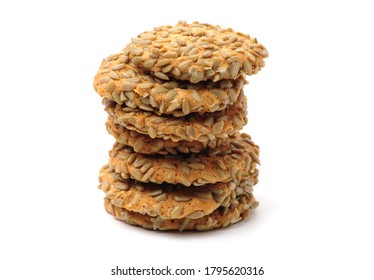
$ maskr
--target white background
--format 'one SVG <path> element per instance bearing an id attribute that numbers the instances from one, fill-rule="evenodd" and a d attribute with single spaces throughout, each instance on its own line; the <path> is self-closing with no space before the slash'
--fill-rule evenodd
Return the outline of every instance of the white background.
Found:
<path id="1" fill-rule="evenodd" d="M 0 279 L 126 279 L 110 275 L 110 269 L 116 266 L 194 268 L 203 270 L 205 266 L 263 266 L 266 274 L 258 279 L 373 279 L 373 220 L 374 156 L 373 109 L 374 21 L 369 1 L 190 1 L 0 1 L 0 53 L 1 129 L 0 162 L 1 166 L 0 241 Z M 227 229 L 203 233 L 176 233 L 152 232 L 118 222 L 105 212 L 102 205 L 103 193 L 96 188 L 99 168 L 107 162 L 107 152 L 115 140 L 105 131 L 106 114 L 92 86 L 94 76 L 103 58 L 122 49 L 131 37 L 159 25 L 174 24 L 179 20 L 207 22 L 251 34 L 267 47 L 270 54 L 266 66 L 258 75 L 250 77 L 245 91 L 249 100 L 249 123 L 245 129 L 261 147 L 260 181 L 254 190 L 260 206 L 248 222 L 238 224 Z M 218 279 L 201 275 L 190 279 Z"/>

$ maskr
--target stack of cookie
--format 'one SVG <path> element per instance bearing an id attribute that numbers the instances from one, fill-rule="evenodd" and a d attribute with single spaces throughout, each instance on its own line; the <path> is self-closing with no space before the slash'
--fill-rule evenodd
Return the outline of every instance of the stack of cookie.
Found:
<path id="1" fill-rule="evenodd" d="M 103 103 L 108 114 L 107 129 L 117 140 L 110 152 L 109 163 L 100 170 L 100 187 L 106 194 L 104 205 L 107 211 L 120 220 L 154 230 L 205 230 L 227 226 L 246 218 L 258 204 L 252 194 L 252 188 L 258 181 L 258 148 L 247 134 L 237 132 L 247 123 L 246 98 L 242 89 L 246 82 L 245 75 L 256 74 L 264 64 L 263 58 L 267 57 L 267 51 L 254 37 L 207 24 L 179 22 L 176 26 L 162 26 L 141 34 L 135 38 L 120 52 L 104 59 L 94 81 L 95 90 L 103 99 Z"/>

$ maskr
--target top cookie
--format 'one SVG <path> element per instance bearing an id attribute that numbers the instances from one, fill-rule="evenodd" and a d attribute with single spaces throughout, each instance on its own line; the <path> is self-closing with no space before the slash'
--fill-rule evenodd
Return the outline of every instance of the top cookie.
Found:
<path id="1" fill-rule="evenodd" d="M 196 83 L 207 80 L 218 81 L 224 79 L 237 79 L 243 72 L 249 75 L 256 74 L 265 64 L 263 60 L 268 56 L 268 52 L 262 44 L 258 43 L 256 38 L 252 38 L 248 35 L 239 32 L 235 32 L 230 28 L 225 29 L 221 27 L 208 24 L 201 24 L 197 22 L 190 24 L 181 21 L 174 26 L 168 25 L 154 28 L 154 30 L 141 33 L 137 38 L 133 38 L 131 43 L 126 46 L 123 50 L 129 58 L 133 65 L 150 70 L 157 77 L 168 81 L 170 76 L 180 80 L 187 80 L 192 83 Z"/>

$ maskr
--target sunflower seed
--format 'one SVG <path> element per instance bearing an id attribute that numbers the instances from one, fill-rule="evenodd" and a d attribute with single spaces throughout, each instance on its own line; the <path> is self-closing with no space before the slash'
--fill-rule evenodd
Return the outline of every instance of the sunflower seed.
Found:
<path id="1" fill-rule="evenodd" d="M 122 91 L 132 91 L 135 87 L 135 85 L 127 82 L 125 81 L 122 85 Z"/>
<path id="2" fill-rule="evenodd" d="M 170 218 L 173 219 L 178 217 L 182 212 L 184 207 L 182 205 L 178 205 L 174 207 L 170 212 Z"/>
<path id="3" fill-rule="evenodd" d="M 157 196 L 156 196 L 155 200 L 158 202 L 160 202 L 166 199 L 167 198 L 166 193 L 163 193 L 161 194 Z"/>
<path id="4" fill-rule="evenodd" d="M 169 72 L 173 69 L 173 66 L 172 65 L 168 65 L 164 67 L 163 67 L 161 71 L 164 73 L 168 73 Z"/>
<path id="5" fill-rule="evenodd" d="M 237 56 L 233 56 L 229 58 L 226 60 L 228 63 L 231 63 L 239 61 L 239 57 Z"/>
<path id="6" fill-rule="evenodd" d="M 247 72 L 245 73 L 251 75 L 253 72 L 253 68 L 251 63 L 247 60 L 245 60 L 243 64 L 244 71 Z"/>
<path id="7" fill-rule="evenodd" d="M 141 138 L 140 138 L 135 142 L 134 146 L 134 150 L 137 152 L 139 152 L 143 149 L 144 145 L 144 140 Z"/>
<path id="8" fill-rule="evenodd" d="M 180 46 L 186 46 L 186 42 L 181 38 L 177 38 L 176 41 Z"/>
<path id="9" fill-rule="evenodd" d="M 110 185 L 111 184 L 107 181 L 103 181 L 99 186 L 99 189 L 100 187 L 103 191 L 107 191 L 109 189 Z"/>
<path id="10" fill-rule="evenodd" d="M 141 192 L 144 190 L 144 186 L 136 184 L 135 186 L 134 184 L 134 188 Z"/>
<path id="11" fill-rule="evenodd" d="M 203 51 L 202 56 L 204 58 L 208 58 L 212 56 L 212 51 L 208 50 L 204 52 Z"/>
<path id="12" fill-rule="evenodd" d="M 232 181 L 230 181 L 229 184 L 230 189 L 233 191 L 236 189 L 237 185 L 238 184 L 236 184 Z"/>
<path id="13" fill-rule="evenodd" d="M 131 46 L 130 51 L 133 55 L 140 56 L 143 54 L 143 49 L 139 47 L 132 47 Z"/>
<path id="14" fill-rule="evenodd" d="M 148 179 L 152 176 L 155 171 L 155 170 L 152 166 L 144 175 L 141 179 L 141 181 L 148 181 Z"/>
<path id="15" fill-rule="evenodd" d="M 225 197 L 225 195 L 221 189 L 212 189 L 212 195 L 215 201 L 221 204 L 223 201 Z M 219 191 L 221 192 L 218 192 Z"/>
<path id="16" fill-rule="evenodd" d="M 209 137 L 206 135 L 201 135 L 198 139 L 199 142 L 205 142 L 209 141 Z"/>
<path id="17" fill-rule="evenodd" d="M 154 59 L 153 58 L 146 60 L 143 64 L 143 65 L 146 69 L 147 68 L 153 67 L 155 65 L 157 61 L 157 59 Z"/>
<path id="18" fill-rule="evenodd" d="M 167 119 L 162 117 L 153 117 L 151 120 L 153 123 L 158 124 L 165 122 Z"/>
<path id="19" fill-rule="evenodd" d="M 187 179 L 183 177 L 179 177 L 178 180 L 178 182 L 185 186 L 187 186 L 187 187 L 191 185 L 191 182 L 187 180 Z"/>
<path id="20" fill-rule="evenodd" d="M 168 89 L 160 86 L 157 86 L 151 89 L 151 94 L 159 94 L 168 92 Z"/>
<path id="21" fill-rule="evenodd" d="M 190 113 L 190 105 L 187 99 L 184 99 L 182 103 L 182 109 L 183 113 L 187 115 L 188 114 Z"/>
<path id="22" fill-rule="evenodd" d="M 169 153 L 173 155 L 174 155 L 178 154 L 177 150 L 175 148 L 171 147 L 165 147 L 165 150 Z"/>
<path id="23" fill-rule="evenodd" d="M 149 106 L 150 105 L 140 104 L 139 106 L 139 110 L 140 108 L 141 110 L 150 112 L 154 110 L 153 107 Z"/>
<path id="24" fill-rule="evenodd" d="M 111 79 L 108 77 L 102 77 L 99 79 L 99 83 L 102 84 L 109 82 Z"/>
<path id="25" fill-rule="evenodd" d="M 231 200 L 230 196 L 226 196 L 228 197 L 225 197 L 221 203 L 221 206 L 225 207 L 229 207 L 230 205 L 230 200 Z"/>
<path id="26" fill-rule="evenodd" d="M 116 186 L 117 189 L 122 190 L 129 190 L 130 186 L 126 183 L 117 183 Z"/>
<path id="27" fill-rule="evenodd" d="M 120 63 L 120 64 L 115 65 L 111 67 L 112 71 L 113 69 L 114 71 L 123 69 L 125 66 L 125 64 L 124 63 Z"/>
<path id="28" fill-rule="evenodd" d="M 135 160 L 137 156 L 135 153 L 130 155 L 129 155 L 127 159 L 127 163 L 132 164 Z"/>
<path id="29" fill-rule="evenodd" d="M 204 76 L 204 72 L 202 71 L 193 71 L 195 72 L 191 73 L 190 81 L 193 83 L 197 83 L 203 80 Z"/>
<path id="30" fill-rule="evenodd" d="M 165 80 L 169 80 L 169 77 L 163 73 L 161 72 L 155 72 L 154 75 L 159 78 Z"/>
<path id="31" fill-rule="evenodd" d="M 189 175 L 191 170 L 190 167 L 189 167 L 187 162 L 183 161 L 181 163 L 181 168 L 184 173 L 188 175 Z"/>
<path id="32" fill-rule="evenodd" d="M 190 152 L 188 147 L 184 146 L 178 146 L 177 148 L 179 152 L 186 154 L 188 154 Z"/>
<path id="33" fill-rule="evenodd" d="M 114 71 L 110 71 L 108 74 L 110 78 L 115 79 L 119 79 L 119 75 L 115 72 Z"/>
<path id="34" fill-rule="evenodd" d="M 236 176 L 238 172 L 238 169 L 235 165 L 231 167 L 230 172 L 232 178 L 236 178 Z"/>
<path id="35" fill-rule="evenodd" d="M 250 151 L 250 155 L 253 160 L 258 164 L 260 165 L 261 164 L 259 159 L 257 155 L 254 153 L 256 152 Z"/>
<path id="36" fill-rule="evenodd" d="M 187 135 L 191 138 L 193 138 L 191 139 L 195 138 L 195 131 L 193 127 L 191 126 L 187 126 L 186 131 Z"/>
<path id="37" fill-rule="evenodd" d="M 142 158 L 138 158 L 131 164 L 136 168 L 143 166 L 147 161 L 146 159 Z"/>
<path id="38" fill-rule="evenodd" d="M 117 199 L 112 199 L 111 202 L 111 204 L 115 205 L 113 206 L 122 207 L 123 205 L 123 201 L 124 203 L 123 199 L 119 198 L 115 198 Z"/>
<path id="39" fill-rule="evenodd" d="M 121 92 L 120 95 L 120 101 L 123 102 L 127 100 L 127 96 L 123 93 L 125 92 Z"/>
<path id="40" fill-rule="evenodd" d="M 234 153 L 236 154 L 231 154 L 232 158 L 239 159 L 242 157 L 241 154 L 238 154 Z"/>
<path id="41" fill-rule="evenodd" d="M 186 229 L 189 223 L 190 223 L 190 219 L 186 218 L 185 218 L 181 224 L 179 230 L 181 232 Z"/>
<path id="42" fill-rule="evenodd" d="M 173 99 L 174 99 L 174 98 L 177 94 L 178 93 L 174 90 L 170 90 L 164 95 L 164 99 L 165 101 L 169 101 Z"/>
<path id="43" fill-rule="evenodd" d="M 188 166 L 193 169 L 197 170 L 201 170 L 205 169 L 205 165 L 201 163 L 193 162 L 195 163 L 189 163 Z"/>
<path id="44" fill-rule="evenodd" d="M 186 71 L 191 66 L 193 62 L 192 60 L 186 60 L 178 64 L 178 68 L 182 70 L 182 71 Z"/>
<path id="45" fill-rule="evenodd" d="M 174 133 L 178 136 L 182 138 L 183 139 L 187 139 L 188 137 L 185 131 L 185 130 L 180 127 L 177 127 Z"/>
<path id="46" fill-rule="evenodd" d="M 136 169 L 133 169 L 129 170 L 132 177 L 137 180 L 139 181 L 141 180 L 143 175 L 140 171 L 141 170 Z"/>
<path id="47" fill-rule="evenodd" d="M 179 77 L 181 74 L 181 73 L 180 69 L 176 68 L 173 68 L 171 71 L 171 72 L 175 77 Z"/>
<path id="48" fill-rule="evenodd" d="M 140 199 L 141 195 L 141 193 L 139 192 L 135 194 L 131 200 L 129 204 L 132 205 L 134 205 L 138 203 Z"/>
<path id="49" fill-rule="evenodd" d="M 129 57 L 126 55 L 124 55 L 120 57 L 118 61 L 121 63 L 126 64 L 129 62 Z"/>
<path id="50" fill-rule="evenodd" d="M 127 164 L 126 166 L 126 161 L 122 161 L 121 164 L 121 168 L 123 173 L 128 173 Z"/>
<path id="51" fill-rule="evenodd" d="M 248 178 L 247 180 L 247 184 L 252 187 L 255 185 L 254 180 L 252 178 Z"/>
<path id="52" fill-rule="evenodd" d="M 216 96 L 222 100 L 224 100 L 228 98 L 228 96 L 224 90 L 220 89 L 212 89 L 211 92 Z"/>
<path id="53" fill-rule="evenodd" d="M 176 169 L 175 165 L 169 162 L 163 162 L 162 165 L 163 167 L 169 169 L 176 170 Z"/>
<path id="54" fill-rule="evenodd" d="M 134 56 L 131 61 L 134 66 L 137 66 L 141 64 L 142 62 L 142 61 L 141 57 L 137 56 Z"/>
<path id="55" fill-rule="evenodd" d="M 192 193 L 195 193 L 193 194 L 200 198 L 207 199 L 211 199 L 212 197 L 212 196 L 211 192 L 205 191 L 196 191 Z"/>
<path id="56" fill-rule="evenodd" d="M 110 92 L 115 89 L 116 85 L 114 81 L 112 80 L 109 81 L 109 82 L 104 85 L 104 89 L 109 92 Z"/>
<path id="57" fill-rule="evenodd" d="M 148 89 L 152 87 L 153 85 L 153 83 L 149 82 L 144 82 L 139 84 L 139 89 Z"/>
<path id="58" fill-rule="evenodd" d="M 215 75 L 215 71 L 211 69 L 208 69 L 204 71 L 205 78 L 206 77 L 211 77 Z"/>
<path id="59" fill-rule="evenodd" d="M 110 56 L 106 58 L 106 61 L 110 61 L 115 60 L 120 56 L 117 54 L 112 54 L 114 55 L 110 55 Z"/>
<path id="60" fill-rule="evenodd" d="M 152 166 L 152 162 L 147 162 L 147 163 L 143 165 L 140 169 L 141 172 L 144 173 L 148 171 Z"/>
<path id="61" fill-rule="evenodd" d="M 171 63 L 171 59 L 162 59 L 158 61 L 157 62 L 154 66 L 157 67 L 162 67 L 170 64 Z"/>
<path id="62" fill-rule="evenodd" d="M 247 173 L 250 169 L 251 161 L 252 163 L 251 157 L 247 157 L 245 161 L 245 172 Z"/>
<path id="63" fill-rule="evenodd" d="M 158 217 L 154 220 L 153 225 L 153 230 L 156 230 L 160 228 L 162 223 L 163 223 L 164 219 L 160 216 L 156 216 Z"/>
<path id="64" fill-rule="evenodd" d="M 156 138 L 157 134 L 157 132 L 155 128 L 150 126 L 149 128 L 148 126 L 148 133 L 151 138 Z"/>
<path id="65" fill-rule="evenodd" d="M 228 170 L 226 166 L 221 159 L 218 159 L 217 162 L 218 167 L 223 170 L 225 171 Z"/>
<path id="66" fill-rule="evenodd" d="M 238 62 L 233 62 L 230 67 L 229 70 L 230 76 L 234 79 L 236 78 L 239 72 L 240 68 L 240 63 Z"/>
<path id="67" fill-rule="evenodd" d="M 191 93 L 192 98 L 196 101 L 196 102 L 201 103 L 203 100 L 200 94 L 195 90 L 194 89 Z"/>
<path id="68" fill-rule="evenodd" d="M 157 189 L 149 192 L 148 193 L 147 195 L 151 197 L 158 196 L 164 192 L 160 189 Z"/>
<path id="69" fill-rule="evenodd" d="M 201 172 L 200 178 L 208 182 L 213 183 L 217 181 L 215 177 L 216 176 L 214 176 L 211 174 L 203 172 L 202 174 Z"/>
<path id="70" fill-rule="evenodd" d="M 204 212 L 200 211 L 196 211 L 192 213 L 187 216 L 187 218 L 196 219 L 202 218 L 205 214 Z"/>
<path id="71" fill-rule="evenodd" d="M 172 51 L 167 51 L 165 52 L 160 54 L 160 56 L 167 58 L 174 58 L 178 57 L 178 54 L 176 52 Z"/>
<path id="72" fill-rule="evenodd" d="M 120 95 L 116 92 L 112 92 L 112 96 L 117 103 L 121 105 L 122 103 L 120 99 Z"/>
<path id="73" fill-rule="evenodd" d="M 224 122 L 222 121 L 218 121 L 220 122 L 215 123 L 212 128 L 213 132 L 213 134 L 220 134 L 218 133 L 222 132 L 223 126 L 224 128 Z"/>
<path id="74" fill-rule="evenodd" d="M 175 99 L 171 102 L 170 103 L 168 107 L 167 106 L 166 112 L 171 112 L 180 107 L 180 105 L 177 99 Z"/>
<path id="75" fill-rule="evenodd" d="M 190 196 L 186 195 L 175 195 L 174 198 L 175 201 L 180 202 L 186 202 L 191 200 L 192 198 Z"/>

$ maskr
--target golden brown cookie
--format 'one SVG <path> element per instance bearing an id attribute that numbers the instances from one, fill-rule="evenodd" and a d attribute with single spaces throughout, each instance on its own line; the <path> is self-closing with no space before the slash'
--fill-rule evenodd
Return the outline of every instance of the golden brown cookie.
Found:
<path id="1" fill-rule="evenodd" d="M 154 30 L 141 33 L 137 38 L 133 38 L 131 43 L 127 45 L 123 51 L 126 59 L 128 58 L 134 66 L 147 69 L 153 72 L 153 75 L 167 81 L 172 77 L 181 80 L 188 80 L 192 83 L 208 80 L 217 81 L 224 79 L 237 79 L 243 72 L 249 75 L 256 74 L 265 64 L 263 60 L 269 54 L 262 44 L 258 43 L 256 38 L 252 38 L 248 35 L 239 32 L 235 32 L 230 28 L 225 29 L 218 26 L 207 24 L 180 22 L 174 26 L 162 26 L 154 28 Z"/>
<path id="2" fill-rule="evenodd" d="M 254 145 L 249 136 L 245 134 L 237 134 L 231 138 L 222 146 L 215 149 L 209 150 L 205 153 L 196 154 L 162 155 L 146 155 L 135 153 L 132 148 L 115 143 L 113 148 L 109 153 L 110 156 L 109 161 L 110 166 L 125 179 L 131 178 L 143 182 L 179 184 L 187 186 L 198 186 L 220 182 L 228 182 L 232 180 L 237 183 L 244 179 L 251 178 L 253 186 L 257 181 L 258 170 L 255 168 L 259 162 L 258 156 L 259 152 L 258 146 Z"/>
<path id="3" fill-rule="evenodd" d="M 112 204 L 109 198 L 104 198 L 104 203 L 105 209 L 117 219 L 121 220 L 129 224 L 140 226 L 148 229 L 159 230 L 177 230 L 181 231 L 186 230 L 196 230 L 200 231 L 226 227 L 249 217 L 250 213 L 259 205 L 252 194 L 247 194 L 237 198 L 235 206 L 231 207 L 221 207 L 217 209 L 210 214 L 196 219 L 187 218 L 179 219 L 164 219 L 159 216 L 153 217 L 146 214 L 142 214 L 135 212 L 129 211 L 124 208 L 119 207 Z"/>
<path id="4" fill-rule="evenodd" d="M 206 142 L 218 138 L 225 138 L 239 130 L 247 123 L 246 98 L 242 92 L 236 102 L 232 105 L 227 106 L 225 110 L 204 114 L 192 113 L 183 117 L 163 117 L 151 112 L 147 112 L 137 109 L 133 109 L 128 107 L 124 107 L 109 99 L 104 98 L 103 103 L 108 114 L 113 117 L 115 122 L 128 129 L 136 131 L 142 134 L 148 135 L 152 138 L 160 138 L 166 140 L 170 139 L 176 142 L 182 140 Z"/>
<path id="5" fill-rule="evenodd" d="M 172 141 L 171 139 L 165 140 L 160 139 L 156 138 L 152 138 L 147 135 L 138 133 L 138 132 L 129 130 L 114 122 L 113 118 L 109 116 L 106 124 L 107 130 L 111 135 L 115 137 L 116 141 L 121 144 L 132 147 L 136 153 L 147 154 L 173 154 L 175 155 L 181 153 L 185 154 L 194 153 L 199 153 L 203 152 L 208 149 L 213 149 L 222 146 L 227 141 L 227 138 L 220 138 L 212 140 L 207 140 L 206 142 L 182 140 L 177 142 Z"/>
<path id="6" fill-rule="evenodd" d="M 186 115 L 192 112 L 197 112 L 202 113 L 223 110 L 226 106 L 234 103 L 243 87 L 245 80 L 244 75 L 240 76 L 235 80 L 223 80 L 215 83 L 210 81 L 194 84 L 184 81 L 173 80 L 167 81 L 151 76 L 138 68 L 133 66 L 127 62 L 128 58 L 124 60 L 124 52 L 110 56 L 104 60 L 94 80 L 94 87 L 98 94 L 115 101 L 120 105 L 124 104 L 133 109 L 138 108 L 145 111 L 155 112 L 157 114 L 171 114 L 178 117 Z"/>
<path id="7" fill-rule="evenodd" d="M 181 185 L 143 183 L 133 180 L 125 180 L 108 165 L 105 165 L 100 172 L 99 181 L 100 183 L 99 188 L 103 190 L 113 205 L 124 208 L 130 211 L 153 216 L 159 216 L 164 219 L 168 219 L 195 218 L 204 216 L 209 214 L 219 207 L 228 207 L 236 202 L 237 196 L 252 192 L 252 187 L 249 180 L 244 180 L 238 184 L 231 182 L 211 184 L 200 187 L 193 187 L 187 188 Z"/>

